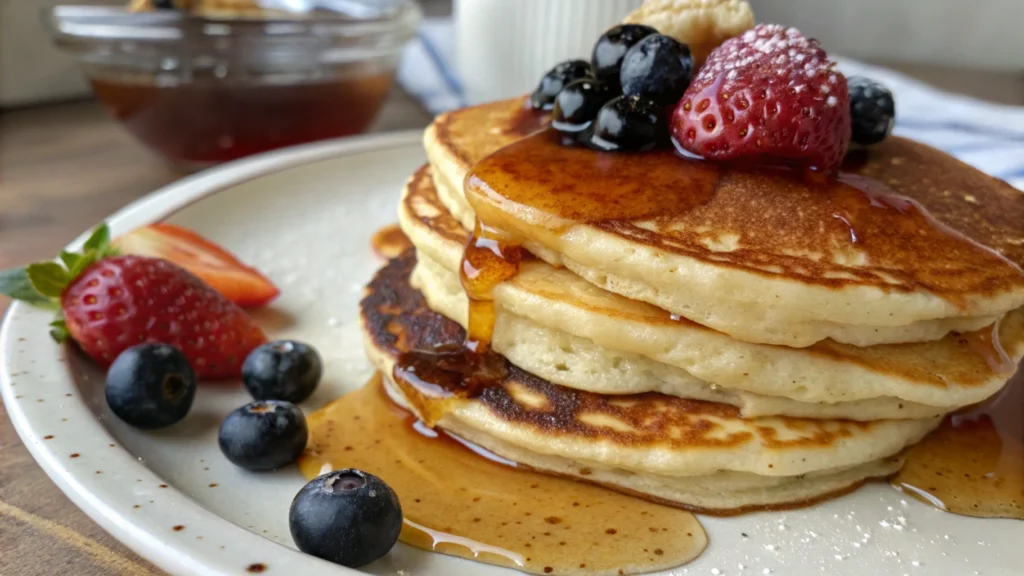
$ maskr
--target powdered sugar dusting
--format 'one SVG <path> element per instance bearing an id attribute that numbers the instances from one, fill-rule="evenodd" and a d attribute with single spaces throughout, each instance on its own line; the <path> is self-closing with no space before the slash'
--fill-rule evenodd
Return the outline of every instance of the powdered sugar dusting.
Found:
<path id="1" fill-rule="evenodd" d="M 799 64 L 810 58 L 804 69 L 816 73 L 820 70 L 830 70 L 833 64 L 829 59 L 817 40 L 804 37 L 797 29 L 774 24 L 762 24 L 746 32 L 741 36 L 728 40 L 712 52 L 694 80 L 695 85 L 710 82 L 716 77 L 736 68 L 745 68 L 764 60 L 765 54 L 773 57 L 766 63 L 780 65 L 786 64 L 790 58 Z"/>
<path id="2" fill-rule="evenodd" d="M 850 128 L 848 91 L 845 80 L 818 41 L 804 36 L 795 28 L 763 23 L 727 41 L 711 53 L 684 95 L 673 119 L 673 133 L 682 148 L 711 160 L 727 160 L 744 156 L 766 156 L 830 170 L 837 166 L 845 154 Z M 697 110 L 697 103 L 711 102 L 710 106 L 703 104 Z"/>

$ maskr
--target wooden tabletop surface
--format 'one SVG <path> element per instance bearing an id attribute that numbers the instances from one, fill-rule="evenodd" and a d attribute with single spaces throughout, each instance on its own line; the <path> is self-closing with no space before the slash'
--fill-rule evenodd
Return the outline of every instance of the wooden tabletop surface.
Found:
<path id="1" fill-rule="evenodd" d="M 90 101 L 0 113 L 0 269 L 54 256 L 59 248 L 123 205 L 181 177 L 138 145 L 111 120 L 98 105 Z M 63 496 L 30 457 L 7 418 L 0 399 L 0 575 L 41 576 L 72 573 L 76 576 L 162 574 L 99 528 Z M 949 90 L 1004 103 L 1024 104 L 1024 76 L 923 67 L 894 66 L 921 79 Z M 390 99 L 373 130 L 380 131 L 424 127 L 431 117 L 406 95 L 398 91 Z"/>

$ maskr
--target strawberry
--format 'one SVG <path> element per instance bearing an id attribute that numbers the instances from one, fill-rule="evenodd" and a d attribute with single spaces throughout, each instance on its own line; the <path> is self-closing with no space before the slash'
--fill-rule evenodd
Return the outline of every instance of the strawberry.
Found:
<path id="1" fill-rule="evenodd" d="M 109 243 L 109 231 L 102 225 L 86 243 L 83 253 L 61 252 L 60 263 L 51 261 L 33 264 L 24 269 L 0 272 L 0 293 L 38 305 L 59 309 L 61 317 L 52 324 L 51 336 L 61 342 L 71 337 L 88 356 L 105 368 L 125 349 L 138 343 L 157 342 L 172 345 L 182 350 L 199 378 L 215 379 L 241 376 L 241 364 L 251 350 L 267 341 L 262 331 L 242 309 L 187 270 L 167 260 L 133 255 L 117 255 Z"/>
<path id="2" fill-rule="evenodd" d="M 836 170 L 844 157 L 850 136 L 849 98 L 846 80 L 816 40 L 804 38 L 795 28 L 762 24 L 724 43 L 712 52 L 676 107 L 671 124 L 673 136 L 684 149 L 710 160 L 721 161 L 755 157 L 769 158 L 822 170 Z"/>
<path id="3" fill-rule="evenodd" d="M 234 255 L 207 239 L 190 230 L 170 224 L 158 223 L 137 229 L 114 240 L 114 246 L 118 252 L 166 259 L 190 271 L 232 301 L 243 307 L 252 307 L 265 305 L 278 296 L 280 292 L 262 273 L 238 260 Z"/>

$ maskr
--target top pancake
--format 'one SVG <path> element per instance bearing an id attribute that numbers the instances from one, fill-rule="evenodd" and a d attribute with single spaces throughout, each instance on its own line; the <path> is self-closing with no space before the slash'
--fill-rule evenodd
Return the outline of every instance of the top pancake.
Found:
<path id="1" fill-rule="evenodd" d="M 984 400 L 1004 386 L 1008 371 L 1024 354 L 1024 309 L 1008 313 L 998 327 L 1004 362 L 999 349 L 983 345 L 983 332 L 967 337 L 952 335 L 930 342 L 859 347 L 826 340 L 804 348 L 755 344 L 740 341 L 650 305 L 628 299 L 593 286 L 571 272 L 537 261 L 526 261 L 515 277 L 494 287 L 495 319 L 492 347 L 522 369 L 561 385 L 608 395 L 654 390 L 673 395 L 739 405 L 744 416 L 780 415 L 869 420 L 888 418 L 918 418 L 943 413 Z M 399 208 L 399 225 L 417 251 L 418 264 L 412 280 L 433 310 L 466 326 L 468 303 L 459 280 L 461 254 L 470 234 L 442 206 L 429 168 L 421 168 L 407 183 Z M 573 354 L 560 354 L 568 347 Z"/>
<path id="2" fill-rule="evenodd" d="M 522 138 L 524 120 L 539 125 L 518 99 L 461 110 L 439 117 L 425 138 L 443 202 L 469 228 L 476 212 L 487 224 L 509 232 L 543 260 L 567 267 L 601 288 L 652 304 L 745 341 L 803 347 L 827 338 L 860 346 L 937 339 L 951 331 L 976 330 L 1024 303 L 1024 281 L 1018 264 L 1024 261 L 1024 198 L 1015 189 L 925 145 L 894 137 L 864 153 L 839 182 L 814 182 L 780 170 L 728 168 L 659 152 L 610 154 L 559 145 L 550 132 Z"/>

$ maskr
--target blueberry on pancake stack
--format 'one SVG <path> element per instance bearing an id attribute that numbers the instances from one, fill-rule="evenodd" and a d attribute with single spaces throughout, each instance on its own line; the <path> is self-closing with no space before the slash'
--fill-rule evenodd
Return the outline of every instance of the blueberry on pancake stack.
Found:
<path id="1" fill-rule="evenodd" d="M 839 494 L 899 470 L 904 449 L 922 439 L 946 414 L 989 398 L 1003 387 L 1024 351 L 1024 196 L 932 147 L 890 135 L 895 111 L 887 90 L 862 78 L 848 83 L 818 44 L 791 28 L 747 23 L 700 62 L 684 42 L 710 35 L 631 24 L 612 28 L 597 43 L 592 61 L 564 62 L 549 73 L 532 96 L 459 110 L 439 116 L 424 135 L 429 162 L 408 180 L 398 210 L 402 229 L 416 248 L 386 264 L 369 286 L 361 313 L 368 350 L 393 400 L 414 410 L 423 420 L 536 470 L 573 477 L 679 507 L 722 512 L 796 505 Z"/>

